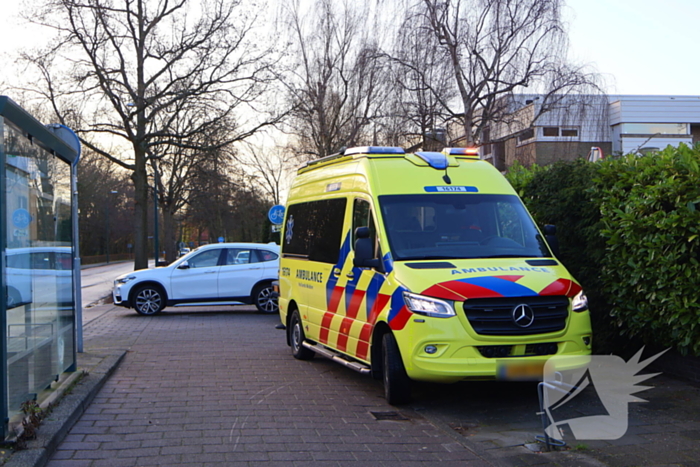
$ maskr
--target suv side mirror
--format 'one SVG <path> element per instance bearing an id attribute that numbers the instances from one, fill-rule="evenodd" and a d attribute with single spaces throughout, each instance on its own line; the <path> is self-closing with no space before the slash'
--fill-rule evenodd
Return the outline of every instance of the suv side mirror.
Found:
<path id="1" fill-rule="evenodd" d="M 370 237 L 370 232 L 368 227 L 358 227 L 355 232 L 357 238 L 355 242 L 354 249 L 355 255 L 353 261 L 353 265 L 357 267 L 380 268 L 381 264 L 380 260 L 374 257 L 374 245 L 372 240 Z"/>
<path id="2" fill-rule="evenodd" d="M 189 269 L 189 266 L 188 261 L 184 261 L 178 265 L 177 268 L 180 269 Z"/>
<path id="3" fill-rule="evenodd" d="M 544 226 L 544 230 L 545 238 L 555 256 L 559 256 L 559 246 L 558 239 L 556 236 L 556 225 L 548 224 Z"/>

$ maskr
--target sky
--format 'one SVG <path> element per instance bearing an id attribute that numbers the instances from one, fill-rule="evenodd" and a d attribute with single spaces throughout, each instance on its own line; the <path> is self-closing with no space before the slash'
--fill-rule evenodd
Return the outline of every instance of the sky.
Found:
<path id="1" fill-rule="evenodd" d="M 563 16 L 569 30 L 570 46 L 570 57 L 579 63 L 589 64 L 603 76 L 607 92 L 611 94 L 700 95 L 700 60 L 697 55 L 700 44 L 700 0 L 566 0 Z M 20 46 L 39 43 L 43 35 L 17 18 L 23 2 L 4 0 L 0 22 L 0 59 L 7 60 L 7 56 Z M 2 65 L 0 76 L 6 75 L 8 66 Z"/>
<path id="2" fill-rule="evenodd" d="M 688 95 L 700 95 L 700 61 L 697 56 L 700 43 L 700 2 L 693 0 L 568 0 L 564 13 L 569 29 L 570 52 L 577 61 L 592 64 L 604 77 L 609 86 L 606 91 L 611 94 Z"/>

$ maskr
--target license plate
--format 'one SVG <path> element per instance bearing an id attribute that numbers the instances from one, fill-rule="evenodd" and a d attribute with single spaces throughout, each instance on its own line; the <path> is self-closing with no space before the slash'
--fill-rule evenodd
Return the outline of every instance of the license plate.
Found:
<path id="1" fill-rule="evenodd" d="M 497 374 L 498 379 L 521 381 L 541 381 L 543 377 L 543 372 L 544 362 L 523 362 L 503 361 L 498 363 Z"/>

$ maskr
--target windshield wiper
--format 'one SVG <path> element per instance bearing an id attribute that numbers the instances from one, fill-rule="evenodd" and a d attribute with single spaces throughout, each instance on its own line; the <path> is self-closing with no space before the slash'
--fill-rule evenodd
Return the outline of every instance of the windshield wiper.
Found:
<path id="1" fill-rule="evenodd" d="M 461 259 L 456 257 L 438 256 L 429 256 L 425 255 L 427 256 L 418 256 L 402 257 L 396 260 L 399 261 L 424 260 L 442 260 Z"/>
<path id="2" fill-rule="evenodd" d="M 499 255 L 497 255 L 483 256 L 479 258 L 485 259 L 488 258 L 488 259 L 493 258 L 533 258 L 533 256 L 527 255 L 504 254 L 503 254 Z"/>

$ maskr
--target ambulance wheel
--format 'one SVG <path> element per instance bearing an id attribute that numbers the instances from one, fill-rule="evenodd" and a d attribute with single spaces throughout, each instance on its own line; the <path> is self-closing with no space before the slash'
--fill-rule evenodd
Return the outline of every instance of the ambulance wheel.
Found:
<path id="1" fill-rule="evenodd" d="M 385 397 L 388 403 L 392 405 L 400 405 L 410 402 L 411 396 L 411 382 L 406 373 L 405 368 L 395 338 L 391 333 L 383 334 L 383 344 L 382 348 L 383 356 L 383 377 Z"/>
<path id="2" fill-rule="evenodd" d="M 289 333 L 289 340 L 294 358 L 301 360 L 310 360 L 315 356 L 315 352 L 307 348 L 302 345 L 305 339 L 305 336 L 302 323 L 298 311 L 295 309 L 290 320 Z"/>

